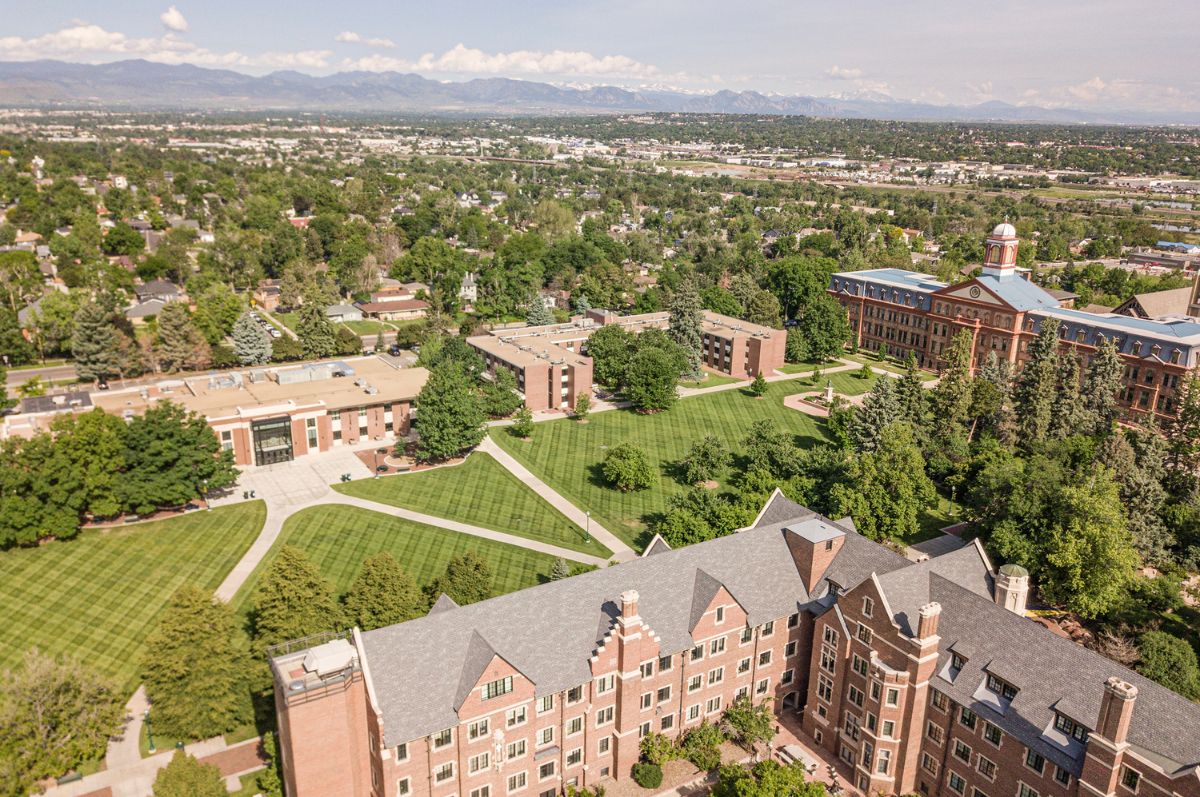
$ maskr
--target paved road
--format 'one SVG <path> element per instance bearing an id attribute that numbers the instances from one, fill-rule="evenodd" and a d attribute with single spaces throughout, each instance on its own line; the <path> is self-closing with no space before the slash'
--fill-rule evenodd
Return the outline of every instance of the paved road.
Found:
<path id="1" fill-rule="evenodd" d="M 76 376 L 74 366 L 69 364 L 22 369 L 11 369 L 7 371 L 6 382 L 11 391 L 23 383 L 35 377 L 39 377 L 45 382 L 69 380 L 74 380 Z"/>

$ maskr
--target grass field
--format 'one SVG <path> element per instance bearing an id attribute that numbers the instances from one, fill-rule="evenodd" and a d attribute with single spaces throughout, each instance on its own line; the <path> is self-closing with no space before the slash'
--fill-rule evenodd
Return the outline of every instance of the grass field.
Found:
<path id="1" fill-rule="evenodd" d="M 603 557 L 612 553 L 595 540 L 583 543 L 584 531 L 570 521 L 498 463 L 488 453 L 474 452 L 462 464 L 415 473 L 361 480 L 333 486 L 341 493 L 505 532 Z"/>
<path id="2" fill-rule="evenodd" d="M 257 501 L 106 531 L 86 531 L 75 540 L 50 543 L 35 549 L 20 549 L 0 553 L 0 651 L 0 670 L 17 664 L 26 650 L 34 646 L 53 654 L 68 653 L 133 691 L 144 640 L 174 590 L 190 582 L 214 590 L 257 536 L 265 519 L 265 503 Z"/>
<path id="3" fill-rule="evenodd" d="M 680 385 L 687 388 L 709 388 L 739 382 L 748 381 L 732 376 L 713 372 L 705 371 L 699 380 L 681 380 Z"/>
<path id="4" fill-rule="evenodd" d="M 493 593 L 500 594 L 539 583 L 541 576 L 549 576 L 555 557 L 517 547 L 412 522 L 380 513 L 342 505 L 314 507 L 295 514 L 286 521 L 277 543 L 256 572 L 234 598 L 233 605 L 241 612 L 246 612 L 258 578 L 270 563 L 281 545 L 288 544 L 305 550 L 340 593 L 346 590 L 359 570 L 363 559 L 381 551 L 392 552 L 403 568 L 422 586 L 443 573 L 450 558 L 472 550 L 485 559 L 493 568 Z"/>
<path id="5" fill-rule="evenodd" d="M 825 369 L 832 367 L 837 367 L 844 364 L 835 360 L 823 363 L 809 362 L 788 363 L 777 369 L 780 373 L 791 374 L 808 372 L 818 367 Z"/>
<path id="6" fill-rule="evenodd" d="M 879 361 L 875 357 L 860 354 L 848 354 L 844 355 L 844 359 L 850 360 L 855 362 L 868 364 L 869 366 L 901 375 L 907 373 L 907 369 L 903 364 L 892 361 Z M 925 382 L 937 378 L 937 374 L 931 371 L 923 370 L 917 370 Z"/>
<path id="7" fill-rule="evenodd" d="M 626 409 L 593 414 L 586 425 L 567 419 L 538 424 L 529 444 L 516 440 L 502 430 L 493 431 L 493 439 L 581 509 L 590 510 L 604 526 L 639 548 L 646 540 L 638 540 L 653 515 L 664 510 L 669 496 L 687 489 L 670 474 L 672 464 L 683 458 L 694 441 L 715 432 L 736 449 L 752 422 L 765 418 L 795 435 L 798 445 L 807 446 L 826 437 L 819 420 L 783 406 L 782 397 L 814 388 L 798 379 L 770 384 L 765 398 L 760 401 L 737 390 L 681 399 L 673 409 L 656 415 L 640 415 Z M 608 448 L 628 441 L 642 447 L 660 468 L 655 484 L 649 488 L 624 494 L 605 485 L 598 470 Z M 870 381 L 835 373 L 835 389 L 844 391 L 837 376 L 859 391 L 868 390 Z"/>

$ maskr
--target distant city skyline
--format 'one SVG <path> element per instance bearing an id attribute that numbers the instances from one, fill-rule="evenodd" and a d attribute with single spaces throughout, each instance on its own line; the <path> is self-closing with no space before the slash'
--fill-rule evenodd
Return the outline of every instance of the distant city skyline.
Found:
<path id="1" fill-rule="evenodd" d="M 1158 0 L 1053 0 L 1004 0 L 986 5 L 960 0 L 925 0 L 915 3 L 750 0 L 733 6 L 708 0 L 591 3 L 533 0 L 507 4 L 469 2 L 431 5 L 379 0 L 356 0 L 348 3 L 206 0 L 135 0 L 105 6 L 66 0 L 9 9 L 0 41 L 0 61 L 48 59 L 94 63 L 134 58 L 226 68 L 257 75 L 285 68 L 318 75 L 351 70 L 413 72 L 441 80 L 499 76 L 572 85 L 613 85 L 707 92 L 725 89 L 796 95 L 864 97 L 965 105 L 995 101 L 1055 108 L 1200 111 L 1200 55 L 1190 38 L 1200 24 L 1200 5 Z"/>

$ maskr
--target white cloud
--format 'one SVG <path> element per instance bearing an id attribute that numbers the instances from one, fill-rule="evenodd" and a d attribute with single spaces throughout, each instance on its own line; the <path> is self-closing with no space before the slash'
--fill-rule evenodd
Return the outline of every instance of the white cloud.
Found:
<path id="1" fill-rule="evenodd" d="M 97 25 L 79 21 L 57 31 L 30 38 L 11 36 L 0 37 L 0 60 L 29 60 L 41 58 L 61 58 L 73 61 L 96 62 L 117 58 L 138 58 L 170 64 L 189 63 L 203 66 L 324 69 L 328 67 L 333 51 L 317 50 L 247 54 L 236 51 L 218 52 L 201 47 L 170 32 L 160 37 L 134 38 L 119 32 L 109 31 Z"/>
<path id="2" fill-rule="evenodd" d="M 1200 111 L 1200 98 L 1176 86 L 1126 78 L 1114 78 L 1104 79 L 1097 75 L 1080 82 L 1036 89 L 1027 89 L 1022 96 L 1022 104 L 1040 105 L 1046 107 L 1064 107 L 1117 109 L 1134 108 L 1153 110 L 1168 108 L 1174 111 Z"/>
<path id="3" fill-rule="evenodd" d="M 362 44 L 369 47 L 385 48 L 389 49 L 397 47 L 395 42 L 390 39 L 384 38 L 369 38 L 352 31 L 342 31 L 335 38 L 337 42 Z"/>
<path id="4" fill-rule="evenodd" d="M 842 80 L 855 80 L 863 77 L 863 70 L 858 68 L 845 68 L 835 65 L 825 71 L 825 75 L 831 79 Z"/>
<path id="5" fill-rule="evenodd" d="M 487 53 L 475 48 L 469 48 L 461 43 L 440 55 L 427 53 L 414 60 L 376 55 L 355 59 L 344 59 L 342 68 L 370 71 L 403 71 L 475 74 L 550 75 L 648 79 L 678 79 L 680 76 L 666 76 L 656 67 L 622 55 L 610 55 L 598 56 L 588 52 L 556 50 L 552 51 L 521 50 L 509 52 Z"/>
<path id="6" fill-rule="evenodd" d="M 183 14 L 173 5 L 160 15 L 160 19 L 163 25 L 170 30 L 182 33 L 188 30 L 189 24 Z"/>

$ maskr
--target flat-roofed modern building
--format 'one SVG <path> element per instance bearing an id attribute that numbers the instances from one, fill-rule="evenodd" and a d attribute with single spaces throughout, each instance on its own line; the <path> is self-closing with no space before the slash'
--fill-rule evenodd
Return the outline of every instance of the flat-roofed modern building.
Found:
<path id="1" fill-rule="evenodd" d="M 424 368 L 398 368 L 378 356 L 296 366 L 252 368 L 203 376 L 161 381 L 151 385 L 91 393 L 94 405 L 125 418 L 141 413 L 158 401 L 172 401 L 204 417 L 239 465 L 267 465 L 368 440 L 384 441 L 409 433 L 413 402 L 429 375 Z"/>
<path id="2" fill-rule="evenodd" d="M 489 334 L 469 338 L 467 342 L 481 353 L 491 374 L 497 366 L 512 370 L 531 410 L 572 409 L 578 396 L 592 390 L 592 362 L 586 355 L 588 337 L 601 327 L 616 324 L 636 333 L 648 329 L 667 329 L 670 314 L 661 312 L 621 316 L 606 310 L 592 310 L 568 323 L 492 330 Z M 785 332 L 704 310 L 702 322 L 702 363 L 711 369 L 740 378 L 750 378 L 760 373 L 768 375 L 784 364 Z"/>
<path id="3" fill-rule="evenodd" d="M 1153 411 L 1166 418 L 1176 413 L 1179 384 L 1200 361 L 1200 320 L 1187 316 L 1153 320 L 1115 313 L 1098 314 L 1072 309 L 1033 282 L 1016 268 L 1017 236 L 1012 224 L 999 224 L 987 239 L 982 275 L 965 282 L 947 285 L 928 275 L 899 269 L 877 269 L 833 274 L 828 291 L 846 308 L 857 345 L 872 352 L 884 348 L 901 359 L 912 353 L 922 367 L 938 369 L 944 364 L 943 354 L 956 334 L 965 329 L 972 335 L 973 366 L 983 365 L 990 353 L 1019 367 L 1028 359 L 1028 347 L 1046 322 L 1057 321 L 1061 346 L 1077 351 L 1085 367 L 1104 340 L 1113 340 L 1126 365 L 1120 401 L 1132 418 Z"/>
<path id="4" fill-rule="evenodd" d="M 770 698 L 774 712 L 800 721 L 812 744 L 841 765 L 841 775 L 863 794 L 912 794 L 952 797 L 1200 796 L 1200 706 L 1024 617 L 1029 575 L 1016 565 L 995 569 L 977 542 L 916 564 L 857 533 L 849 519 L 834 522 L 775 493 L 749 529 L 674 551 L 656 539 L 640 559 L 460 607 L 443 595 L 425 617 L 376 630 L 337 632 L 271 650 L 285 790 L 290 797 L 505 797 L 518 794 L 554 797 L 571 785 L 590 788 L 628 779 L 643 736 L 654 731 L 673 737 L 719 717 L 740 696 L 757 703 Z"/>

